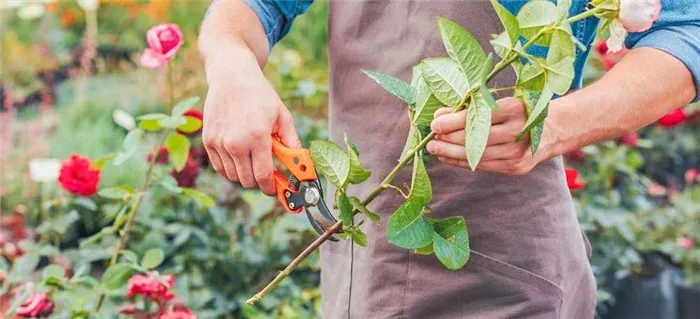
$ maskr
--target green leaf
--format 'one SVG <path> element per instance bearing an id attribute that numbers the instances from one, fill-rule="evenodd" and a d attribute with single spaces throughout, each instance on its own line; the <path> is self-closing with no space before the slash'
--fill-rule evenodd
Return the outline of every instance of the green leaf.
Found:
<path id="1" fill-rule="evenodd" d="M 496 101 L 486 85 L 482 85 L 478 91 L 478 95 L 484 99 L 484 103 L 485 103 L 494 111 L 500 111 L 500 108 L 496 102 Z"/>
<path id="2" fill-rule="evenodd" d="M 361 213 L 366 217 L 376 224 L 380 223 L 380 216 L 377 214 L 372 212 L 363 204 L 361 200 L 356 197 L 352 196 L 350 198 L 349 196 L 349 201 L 353 208 Z"/>
<path id="3" fill-rule="evenodd" d="M 153 248 L 146 251 L 141 262 L 141 266 L 147 270 L 151 270 L 156 268 L 161 265 L 164 260 L 164 252 L 159 248 Z"/>
<path id="4" fill-rule="evenodd" d="M 409 105 L 414 105 L 416 102 L 416 90 L 403 80 L 394 77 L 386 74 L 374 71 L 368 70 L 362 70 L 365 74 L 371 78 L 379 84 L 386 90 L 393 95 L 399 98 L 405 103 Z"/>
<path id="5" fill-rule="evenodd" d="M 185 121 L 187 122 L 183 125 L 177 127 L 178 130 L 185 133 L 193 133 L 197 131 L 202 128 L 202 121 L 197 118 L 190 116 L 185 116 Z"/>
<path id="6" fill-rule="evenodd" d="M 434 226 L 435 231 L 433 235 L 433 249 L 437 257 L 444 266 L 451 270 L 456 270 L 462 268 L 467 262 L 470 256 L 469 238 L 467 228 L 463 217 L 452 217 L 436 222 Z"/>
<path id="7" fill-rule="evenodd" d="M 472 170 L 476 169 L 486 148 L 491 125 L 492 109 L 487 99 L 477 91 L 473 96 L 467 109 L 465 128 L 465 145 L 468 162 Z"/>
<path id="8" fill-rule="evenodd" d="M 118 155 L 114 153 L 110 153 L 110 154 L 105 155 L 95 160 L 93 163 L 94 166 L 100 169 L 102 169 L 106 163 L 113 159 Z"/>
<path id="9" fill-rule="evenodd" d="M 112 187 L 108 188 L 104 188 L 99 190 L 98 193 L 101 197 L 105 197 L 105 198 L 122 200 L 123 199 L 130 194 L 129 190 L 123 187 Z"/>
<path id="10" fill-rule="evenodd" d="M 348 178 L 350 166 L 348 154 L 333 142 L 321 140 L 312 141 L 309 148 L 310 153 L 318 171 L 322 174 L 334 185 L 341 188 L 346 184 Z"/>
<path id="11" fill-rule="evenodd" d="M 4 315 L 6 317 L 10 317 L 21 305 L 30 295 L 33 291 L 33 289 L 29 287 L 25 287 L 24 289 L 21 289 L 21 293 L 15 296 L 13 302 L 12 302 L 7 310 Z"/>
<path id="12" fill-rule="evenodd" d="M 568 18 L 572 2 L 571 0 L 557 0 L 557 21 L 563 21 Z"/>
<path id="13" fill-rule="evenodd" d="M 460 25 L 447 19 L 442 18 L 438 18 L 438 25 L 444 45 L 448 54 L 460 67 L 467 79 L 465 88 L 459 92 L 463 95 L 469 87 L 473 87 L 481 81 L 479 75 L 483 65 L 486 60 L 486 54 L 477 40 L 465 29 Z M 453 106 L 455 105 L 446 102 L 441 99 L 445 104 Z"/>
<path id="14" fill-rule="evenodd" d="M 169 153 L 169 157 L 175 168 L 178 172 L 182 170 L 185 166 L 189 156 L 190 147 L 190 143 L 188 139 L 184 136 L 177 133 L 173 133 L 166 142 L 166 147 Z"/>
<path id="15" fill-rule="evenodd" d="M 542 91 L 546 83 L 547 78 L 545 74 L 545 71 L 542 66 L 536 63 L 530 63 L 525 65 L 520 69 L 520 73 L 518 79 L 518 86 L 529 90 L 536 91 Z"/>
<path id="16" fill-rule="evenodd" d="M 491 0 L 491 3 L 499 18 L 505 30 L 504 31 L 507 35 L 509 42 L 510 48 L 520 41 L 518 41 L 520 29 L 519 23 L 517 19 L 509 10 L 504 7 L 496 0 Z"/>
<path id="17" fill-rule="evenodd" d="M 161 183 L 162 186 L 169 191 L 175 193 L 175 194 L 179 194 L 183 192 L 182 188 L 178 186 L 172 182 L 167 180 L 163 180 Z"/>
<path id="18" fill-rule="evenodd" d="M 366 234 L 358 229 L 350 232 L 350 235 L 353 241 L 354 242 L 359 245 L 363 247 L 367 247 L 367 238 Z"/>
<path id="19" fill-rule="evenodd" d="M 403 159 L 410 150 L 418 145 L 421 140 L 420 132 L 419 131 L 416 126 L 412 125 L 411 125 L 409 129 L 409 133 L 405 144 L 399 159 Z"/>
<path id="20" fill-rule="evenodd" d="M 187 196 L 193 199 L 199 204 L 204 207 L 212 207 L 215 205 L 215 201 L 209 196 L 201 192 L 191 188 L 182 188 L 182 192 Z"/>
<path id="21" fill-rule="evenodd" d="M 120 228 L 126 221 L 127 217 L 126 212 L 128 211 L 128 207 L 127 205 L 123 205 L 117 214 L 114 220 L 112 227 L 114 229 L 120 229 Z"/>
<path id="22" fill-rule="evenodd" d="M 101 284 L 102 288 L 109 291 L 113 291 L 121 287 L 126 284 L 131 275 L 133 271 L 131 267 L 127 264 L 119 263 L 110 267 L 106 270 L 102 276 L 101 280 Z"/>
<path id="23" fill-rule="evenodd" d="M 191 108 L 197 103 L 198 103 L 200 99 L 201 98 L 197 96 L 193 96 L 186 99 L 182 100 L 175 105 L 171 114 L 174 115 L 181 115 L 185 112 Z"/>
<path id="24" fill-rule="evenodd" d="M 409 199 L 416 199 L 425 203 L 429 203 L 432 199 L 432 188 L 430 179 L 426 169 L 425 164 L 421 157 L 421 152 L 416 152 L 414 155 L 411 190 L 409 195 Z"/>
<path id="25" fill-rule="evenodd" d="M 336 204 L 340 212 L 339 218 L 343 223 L 343 225 L 353 225 L 353 207 L 344 191 L 340 188 L 338 188 L 336 194 Z"/>
<path id="26" fill-rule="evenodd" d="M 552 40 L 548 52 L 547 56 L 546 61 L 548 65 L 552 65 L 560 61 L 561 61 L 567 57 L 571 57 L 575 58 L 576 52 L 576 46 L 573 41 L 572 36 L 570 32 L 562 28 L 558 28 L 553 31 L 552 36 Z"/>
<path id="27" fill-rule="evenodd" d="M 545 26 L 553 25 L 557 16 L 557 9 L 555 4 L 546 0 L 534 0 L 526 3 L 520 10 L 517 15 L 517 19 L 520 26 L 520 32 L 526 39 L 530 39 Z M 548 36 L 544 36 L 536 43 L 543 45 L 547 45 L 552 38 Z"/>
<path id="28" fill-rule="evenodd" d="M 365 170 L 359 160 L 359 152 L 354 144 L 348 139 L 346 133 L 345 138 L 345 142 L 347 146 L 347 150 L 349 161 L 349 165 L 348 182 L 352 184 L 358 184 L 364 182 L 371 175 L 371 171 Z"/>
<path id="29" fill-rule="evenodd" d="M 489 53 L 489 54 L 484 62 L 485 63 L 481 66 L 480 73 L 478 80 L 478 84 L 482 84 L 480 88 L 486 86 L 486 84 L 488 76 L 493 69 L 493 53 Z M 487 90 L 488 92 L 488 88 L 486 88 Z"/>
<path id="30" fill-rule="evenodd" d="M 528 121 L 526 123 L 525 127 L 522 132 L 527 132 L 537 125 L 539 124 L 539 120 L 540 116 L 544 113 L 550 102 L 553 97 L 553 92 L 546 87 L 545 89 L 540 95 L 537 103 L 530 113 L 528 117 Z"/>
<path id="31" fill-rule="evenodd" d="M 414 123 L 418 125 L 430 125 L 434 117 L 435 112 L 440 108 L 445 106 L 436 96 L 429 92 L 426 99 L 422 100 L 420 104 L 417 105 L 416 109 L 416 113 Z"/>
<path id="32" fill-rule="evenodd" d="M 121 252 L 121 253 L 126 260 L 133 264 L 138 264 L 138 257 L 134 252 L 127 250 L 125 250 Z"/>
<path id="33" fill-rule="evenodd" d="M 414 250 L 414 253 L 420 255 L 430 255 L 434 253 L 433 247 L 433 243 L 432 242 L 425 246 Z"/>
<path id="34" fill-rule="evenodd" d="M 168 117 L 168 115 L 160 113 L 153 114 L 149 114 L 142 116 L 138 117 L 139 122 L 138 127 L 146 131 L 158 131 L 162 129 L 159 123 L 160 120 Z"/>
<path id="35" fill-rule="evenodd" d="M 503 32 L 491 40 L 490 42 L 494 49 L 494 51 L 501 59 L 505 59 L 507 54 L 510 52 L 511 46 L 509 42 L 508 34 L 505 32 Z M 522 66 L 519 60 L 515 59 L 511 65 L 517 75 L 520 73 L 520 69 Z M 517 41 L 514 50 L 516 52 L 522 52 L 522 45 Z"/>
<path id="36" fill-rule="evenodd" d="M 42 279 L 45 281 L 50 278 L 52 277 L 61 280 L 65 277 L 65 271 L 63 267 L 53 264 L 49 265 L 43 269 L 42 274 Z"/>
<path id="37" fill-rule="evenodd" d="M 431 242 L 432 238 L 433 227 L 422 214 L 425 209 L 424 202 L 414 199 L 403 203 L 389 219 L 386 229 L 388 241 L 396 246 L 407 249 L 416 249 L 424 246 Z"/>
<path id="38" fill-rule="evenodd" d="M 575 69 L 574 68 L 574 58 L 569 56 L 553 65 L 548 65 L 547 70 L 547 78 L 546 87 L 554 93 L 560 95 L 564 95 L 570 90 L 572 82 L 574 78 Z"/>
<path id="39" fill-rule="evenodd" d="M 15 275 L 20 276 L 29 275 L 35 270 L 39 263 L 40 256 L 38 254 L 30 253 L 32 254 L 27 253 L 14 260 L 12 271 L 8 276 L 8 278 L 12 278 Z"/>
<path id="40" fill-rule="evenodd" d="M 144 135 L 144 131 L 140 129 L 136 128 L 138 129 L 133 129 L 129 131 L 129 132 L 124 139 L 122 147 L 126 152 L 134 150 L 139 147 L 143 139 Z"/>
<path id="41" fill-rule="evenodd" d="M 174 115 L 158 120 L 158 125 L 164 128 L 169 128 L 174 129 L 187 123 L 186 117 L 181 115 Z"/>
<path id="42" fill-rule="evenodd" d="M 136 153 L 136 149 L 131 149 L 133 150 L 123 152 L 119 152 L 112 162 L 113 166 L 119 166 L 125 162 L 130 158 Z"/>
<path id="43" fill-rule="evenodd" d="M 544 119 L 547 113 L 547 107 L 540 115 L 540 119 L 536 120 L 536 124 L 529 130 L 529 134 L 531 142 L 531 146 L 532 154 L 535 154 L 539 146 L 544 126 Z M 520 97 L 525 105 L 528 116 L 530 116 L 535 108 L 538 101 L 540 95 L 539 93 L 523 89 L 517 91 L 516 95 L 520 96 Z M 519 135 L 518 139 L 522 138 Z"/>
<path id="44" fill-rule="evenodd" d="M 446 105 L 452 107 L 456 107 L 461 101 L 469 88 L 467 79 L 460 66 L 455 62 L 448 58 L 430 58 L 423 60 L 422 65 L 423 77 L 434 96 L 441 102 Z M 475 71 L 478 73 L 478 69 Z"/>

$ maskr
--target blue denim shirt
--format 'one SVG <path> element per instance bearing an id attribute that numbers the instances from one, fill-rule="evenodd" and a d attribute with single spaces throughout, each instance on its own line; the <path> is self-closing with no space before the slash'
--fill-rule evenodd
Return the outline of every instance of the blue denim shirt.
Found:
<path id="1" fill-rule="evenodd" d="M 651 47 L 667 52 L 684 63 L 693 76 L 697 88 L 700 88 L 700 0 L 662 0 L 662 8 L 660 17 L 654 24 L 651 29 L 640 33 L 630 33 L 626 41 L 626 46 L 630 48 L 645 47 Z M 314 0 L 244 0 L 254 11 L 260 19 L 269 41 L 270 49 L 288 33 L 296 17 L 306 12 Z M 598 18 L 592 17 L 572 24 L 572 29 L 578 40 L 589 48 L 593 43 L 599 22 Z M 580 88 L 582 84 L 582 73 L 589 50 L 582 53 L 579 48 L 575 69 L 576 73 L 573 87 Z M 529 0 L 499 0 L 503 5 L 515 14 Z M 573 16 L 584 11 L 588 2 L 587 0 L 573 0 L 570 12 Z M 546 48 L 534 46 L 529 50 L 533 54 L 546 56 Z M 700 100 L 700 92 L 697 93 L 696 101 Z"/>

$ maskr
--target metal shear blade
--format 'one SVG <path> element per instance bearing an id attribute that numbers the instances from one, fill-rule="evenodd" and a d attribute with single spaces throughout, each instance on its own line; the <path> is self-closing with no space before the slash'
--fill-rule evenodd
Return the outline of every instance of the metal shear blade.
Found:
<path id="1" fill-rule="evenodd" d="M 310 186 L 305 190 L 305 199 L 307 203 L 305 206 L 305 213 L 309 221 L 318 234 L 323 234 L 326 230 L 334 225 L 337 221 L 328 208 L 323 198 L 323 192 L 322 188 L 318 182 L 314 181 L 309 183 Z M 335 234 L 328 239 L 333 241 L 337 241 L 339 240 Z"/>

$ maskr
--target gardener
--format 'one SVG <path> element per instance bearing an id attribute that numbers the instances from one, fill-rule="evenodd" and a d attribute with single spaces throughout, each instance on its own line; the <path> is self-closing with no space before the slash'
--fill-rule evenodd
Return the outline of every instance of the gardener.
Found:
<path id="1" fill-rule="evenodd" d="M 460 271 L 446 271 L 435 258 L 418 255 L 387 243 L 383 227 L 363 225 L 370 238 L 369 248 L 354 247 L 351 241 L 329 242 L 321 246 L 323 314 L 325 318 L 592 318 L 595 306 L 595 281 L 587 258 L 590 248 L 580 229 L 565 180 L 561 154 L 641 128 L 670 111 L 694 100 L 700 75 L 700 1 L 664 0 L 661 16 L 651 30 L 627 37 L 632 50 L 597 83 L 562 97 L 552 102 L 537 156 L 531 156 L 528 139 L 515 141 L 527 118 L 523 103 L 511 97 L 497 101 L 502 111 L 495 113 L 487 148 L 476 173 L 467 169 L 464 145 L 465 111 L 451 115 L 439 110 L 431 127 L 439 137 L 426 146 L 429 152 L 441 159 L 428 165 L 436 199 L 431 204 L 433 218 L 463 214 L 470 227 L 472 254 L 469 263 Z M 362 67 L 410 79 L 412 65 L 424 58 L 445 53 L 435 26 L 438 15 L 455 21 L 473 33 L 486 48 L 490 35 L 502 31 L 489 1 L 404 1 L 335 1 L 330 3 L 329 47 L 330 63 L 330 138 L 342 144 L 344 132 L 356 142 L 366 165 L 374 172 L 368 183 L 351 190 L 362 199 L 394 166 L 409 130 L 405 107 L 359 71 Z M 271 47 L 287 33 L 294 19 L 308 8 L 310 1 L 214 1 L 202 26 L 199 45 L 204 58 L 209 89 L 205 109 L 203 138 L 212 164 L 219 173 L 247 188 L 259 187 L 265 194 L 274 195 L 270 134 L 277 133 L 287 146 L 300 146 L 291 115 L 261 72 Z M 590 18 L 571 25 L 579 41 L 590 46 L 598 20 Z M 383 214 L 383 223 L 402 200 L 397 196 L 384 194 L 374 201 L 372 209 Z M 575 85 L 579 86 L 587 51 L 577 56 Z M 511 70 L 492 81 L 500 86 L 513 85 L 515 78 Z M 584 0 L 573 0 L 572 14 L 583 12 L 587 4 Z M 500 1 L 515 14 L 524 1 Z M 398 183 L 411 180 L 408 171 Z"/>

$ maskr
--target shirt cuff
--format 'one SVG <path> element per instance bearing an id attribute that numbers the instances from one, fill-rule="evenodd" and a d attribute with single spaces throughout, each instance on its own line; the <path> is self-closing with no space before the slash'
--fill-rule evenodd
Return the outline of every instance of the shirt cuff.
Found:
<path id="1" fill-rule="evenodd" d="M 285 18 L 281 10 L 275 4 L 268 1 L 252 0 L 243 0 L 256 14 L 259 18 L 268 39 L 268 49 L 271 50 L 274 45 L 278 42 L 281 37 L 283 27 L 285 24 Z"/>
<path id="2" fill-rule="evenodd" d="M 673 56 L 683 62 L 690 72 L 694 80 L 696 91 L 696 96 L 693 102 L 700 102 L 700 24 L 692 23 L 693 24 L 673 25 L 665 26 L 645 34 L 638 38 L 632 37 L 631 41 L 628 41 L 628 47 L 634 48 L 643 47 L 649 47 L 661 50 Z"/>

